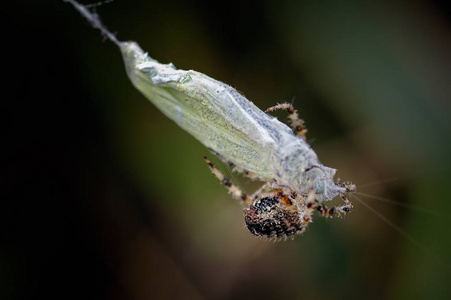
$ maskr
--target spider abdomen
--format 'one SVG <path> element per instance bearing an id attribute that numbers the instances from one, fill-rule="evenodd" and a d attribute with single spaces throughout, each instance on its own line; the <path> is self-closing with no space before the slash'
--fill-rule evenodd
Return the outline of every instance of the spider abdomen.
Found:
<path id="1" fill-rule="evenodd" d="M 267 197 L 256 200 L 248 208 L 244 210 L 246 227 L 253 235 L 269 238 L 287 237 L 299 233 L 303 232 L 308 223 L 302 222 L 300 220 L 299 213 L 297 210 L 293 210 L 279 202 L 279 197 L 275 196 L 276 197 Z"/>

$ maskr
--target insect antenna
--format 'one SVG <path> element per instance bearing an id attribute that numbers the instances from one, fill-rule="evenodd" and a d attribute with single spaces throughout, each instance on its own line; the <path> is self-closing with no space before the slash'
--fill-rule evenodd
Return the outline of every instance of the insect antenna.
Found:
<path id="1" fill-rule="evenodd" d="M 394 177 L 392 178 L 375 182 L 368 183 L 364 184 L 359 184 L 359 189 L 368 187 L 373 186 L 380 185 L 382 184 L 391 182 L 400 180 L 402 178 L 398 177 Z"/>
<path id="2" fill-rule="evenodd" d="M 411 172 L 407 175 L 401 176 L 395 176 L 388 179 L 384 179 L 379 181 L 374 182 L 370 182 L 363 184 L 359 184 L 359 189 L 379 185 L 396 181 L 409 180 L 420 180 L 426 176 L 427 177 L 436 174 L 444 172 L 450 171 L 449 168 L 443 167 L 444 168 L 439 168 L 431 169 L 427 170 L 421 169 L 421 171 Z"/>
<path id="3" fill-rule="evenodd" d="M 364 201 L 359 197 L 354 194 L 353 197 L 354 198 L 383 221 L 391 227 L 407 240 L 424 253 L 441 261 L 444 260 L 440 257 L 438 257 L 436 253 L 435 253 L 429 248 L 410 235 L 406 232 L 399 226 L 395 224 L 367 203 Z"/>
<path id="4" fill-rule="evenodd" d="M 377 200 L 383 202 L 388 203 L 399 206 L 404 207 L 409 209 L 436 216 L 442 216 L 439 212 L 431 210 L 426 209 L 422 207 L 415 205 L 401 202 L 389 199 L 360 192 L 356 192 L 354 193 L 365 197 L 366 197 L 370 199 Z"/>

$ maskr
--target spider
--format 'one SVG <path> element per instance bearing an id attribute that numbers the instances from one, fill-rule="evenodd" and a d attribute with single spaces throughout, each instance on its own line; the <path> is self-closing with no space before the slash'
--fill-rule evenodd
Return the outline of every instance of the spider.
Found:
<path id="1" fill-rule="evenodd" d="M 315 199 L 315 187 L 308 188 L 302 193 L 298 193 L 286 186 L 281 185 L 274 179 L 267 182 L 252 195 L 250 196 L 243 192 L 239 187 L 235 185 L 216 168 L 206 156 L 204 158 L 212 172 L 228 190 L 232 196 L 248 206 L 244 210 L 245 225 L 250 232 L 256 236 L 264 238 L 275 239 L 285 238 L 304 232 L 307 226 L 312 220 L 312 214 L 314 210 L 318 210 L 322 216 L 327 217 L 339 216 L 344 215 L 352 211 L 353 205 L 341 191 L 339 194 L 345 205 L 329 208 L 321 202 Z M 288 112 L 292 128 L 297 136 L 305 140 L 306 129 L 304 127 L 303 122 L 299 117 L 291 104 L 279 104 L 268 109 L 266 112 L 270 112 L 278 109 L 284 109 Z M 213 154 L 217 156 L 231 167 L 233 171 L 240 173 L 253 180 L 257 180 L 261 179 L 257 175 L 243 169 L 224 159 L 217 153 L 209 149 Z M 356 189 L 355 185 L 348 183 L 335 183 L 337 187 L 343 189 L 347 192 L 354 192 Z"/>

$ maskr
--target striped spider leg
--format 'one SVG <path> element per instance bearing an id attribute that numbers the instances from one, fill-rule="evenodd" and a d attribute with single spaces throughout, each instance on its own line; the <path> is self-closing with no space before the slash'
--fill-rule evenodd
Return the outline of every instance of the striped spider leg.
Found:
<path id="1" fill-rule="evenodd" d="M 282 103 L 269 108 L 264 112 L 268 113 L 279 109 L 283 109 L 287 111 L 291 126 L 296 136 L 300 137 L 304 140 L 306 140 L 306 136 L 307 130 L 304 125 L 304 120 L 300 119 L 298 113 L 291 104 L 287 103 Z M 318 204 L 317 209 L 322 215 L 327 217 L 331 217 L 337 214 L 340 215 L 345 214 L 352 211 L 353 207 L 352 203 L 349 200 L 343 193 L 339 193 L 340 197 L 341 197 L 345 204 L 341 206 L 337 207 L 333 207 L 329 209 L 323 204 Z M 343 184 L 336 183 L 337 186 L 343 188 L 348 192 L 355 192 L 356 188 L 355 185 L 345 183 Z"/>
<path id="2" fill-rule="evenodd" d="M 333 207 L 329 209 L 323 204 L 318 205 L 317 209 L 323 216 L 328 217 L 332 217 L 335 215 L 340 215 L 338 216 L 344 215 L 352 211 L 353 209 L 353 205 L 346 196 L 342 193 L 339 194 L 342 199 L 344 203 L 344 205 L 336 207 Z M 356 189 L 355 185 L 346 183 L 341 184 L 337 183 L 336 185 L 346 190 L 346 192 L 354 192 L 357 190 Z"/>
<path id="3" fill-rule="evenodd" d="M 241 174 L 246 177 L 251 179 L 253 181 L 261 181 L 260 177 L 254 173 L 253 173 L 242 168 L 229 161 L 217 152 L 210 148 L 208 148 L 208 150 L 223 162 L 229 166 L 231 168 L 232 172 L 236 172 Z"/>
<path id="4" fill-rule="evenodd" d="M 304 125 L 304 121 L 303 120 L 299 118 L 299 116 L 297 112 L 291 104 L 285 103 L 284 104 L 280 104 L 273 106 L 269 108 L 264 112 L 268 113 L 279 109 L 285 109 L 288 113 L 288 117 L 290 120 L 291 126 L 296 135 L 301 137 L 304 141 L 306 140 L 306 136 L 307 130 Z"/>

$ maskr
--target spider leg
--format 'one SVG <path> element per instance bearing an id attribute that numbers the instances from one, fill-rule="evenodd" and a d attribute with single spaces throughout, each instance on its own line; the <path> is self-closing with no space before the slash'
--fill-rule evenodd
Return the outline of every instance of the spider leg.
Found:
<path id="1" fill-rule="evenodd" d="M 265 183 L 265 184 L 258 189 L 258 190 L 253 193 L 251 197 L 252 199 L 256 199 L 260 198 L 263 194 L 271 189 L 268 184 L 269 183 Z"/>
<path id="2" fill-rule="evenodd" d="M 301 209 L 302 213 L 300 216 L 300 218 L 301 222 L 306 223 L 305 227 L 306 226 L 311 222 L 312 218 L 312 214 L 315 207 L 315 192 L 313 189 L 308 195 L 306 200 L 304 202 L 304 208 L 302 211 Z"/>
<path id="3" fill-rule="evenodd" d="M 212 149 L 210 148 L 208 148 L 209 151 L 225 163 L 232 169 L 232 172 L 236 172 L 241 174 L 246 177 L 249 178 L 254 181 L 259 181 L 261 180 L 259 176 L 254 173 L 253 173 L 235 165 L 235 164 L 227 160 L 218 153 Z"/>
<path id="4" fill-rule="evenodd" d="M 319 205 L 317 209 L 323 216 L 330 217 L 337 215 L 342 216 L 340 215 L 345 215 L 353 210 L 353 206 L 351 202 L 349 200 L 344 194 L 340 193 L 340 197 L 341 197 L 345 204 L 341 206 L 329 208 L 323 204 Z"/>
<path id="5" fill-rule="evenodd" d="M 296 135 L 299 136 L 305 140 L 306 140 L 306 133 L 307 131 L 304 125 L 304 120 L 300 119 L 297 112 L 291 104 L 285 103 L 284 104 L 280 104 L 270 107 L 264 112 L 268 113 L 278 109 L 285 109 L 288 113 L 288 118 L 289 118 L 291 122 L 291 126 Z"/>
<path id="6" fill-rule="evenodd" d="M 252 198 L 248 197 L 239 187 L 231 183 L 231 181 L 226 177 L 213 165 L 209 159 L 205 156 L 204 158 L 213 174 L 218 178 L 221 183 L 225 186 L 235 199 L 242 201 L 246 203 L 252 203 Z"/>
<path id="7" fill-rule="evenodd" d="M 246 177 L 251 179 L 253 181 L 260 181 L 261 179 L 259 176 L 252 172 L 246 170 L 237 166 L 230 162 L 226 161 L 226 162 L 232 169 L 232 171 L 239 173 Z"/>

